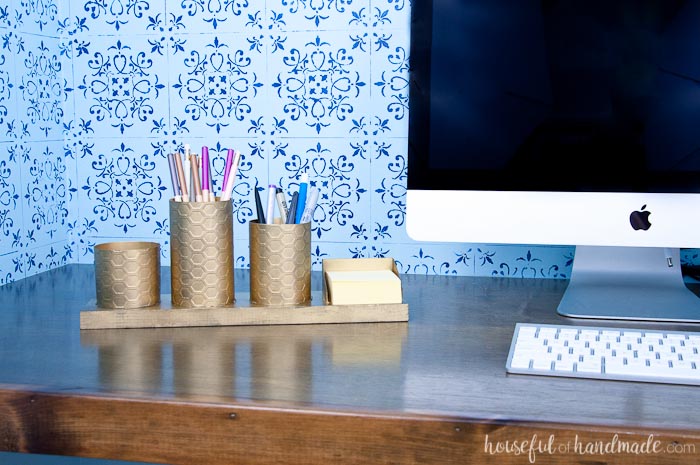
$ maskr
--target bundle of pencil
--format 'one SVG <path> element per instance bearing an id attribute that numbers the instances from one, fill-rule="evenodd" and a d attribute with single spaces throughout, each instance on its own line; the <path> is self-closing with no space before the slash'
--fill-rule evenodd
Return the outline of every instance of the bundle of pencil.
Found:
<path id="1" fill-rule="evenodd" d="M 191 153 L 190 146 L 185 144 L 183 153 L 168 154 L 168 160 L 175 202 L 210 202 L 217 201 L 214 191 L 210 157 L 208 147 L 203 145 L 201 155 Z M 230 200 L 238 167 L 241 159 L 241 153 L 232 149 L 228 149 L 223 181 L 219 201 L 225 201 Z"/>

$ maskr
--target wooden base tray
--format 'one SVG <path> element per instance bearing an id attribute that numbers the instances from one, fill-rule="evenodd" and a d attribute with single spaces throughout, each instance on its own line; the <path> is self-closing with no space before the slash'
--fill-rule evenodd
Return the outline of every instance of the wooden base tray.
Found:
<path id="1" fill-rule="evenodd" d="M 91 302 L 88 309 L 80 312 L 80 329 L 159 328 L 215 326 L 276 325 L 389 322 L 408 322 L 408 304 L 323 305 L 322 293 L 312 293 L 312 304 L 303 306 L 250 306 L 248 294 L 237 295 L 235 306 L 204 308 L 173 308 L 170 304 L 170 295 L 161 295 L 161 305 L 152 307 L 133 309 L 98 309 L 95 302 Z"/>

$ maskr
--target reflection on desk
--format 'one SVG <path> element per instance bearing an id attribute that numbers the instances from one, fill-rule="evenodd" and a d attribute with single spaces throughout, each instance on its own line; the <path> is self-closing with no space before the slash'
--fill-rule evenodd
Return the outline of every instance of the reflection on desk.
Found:
<path id="1" fill-rule="evenodd" d="M 99 385 L 103 391 L 171 392 L 180 397 L 208 395 L 234 398 L 267 399 L 305 403 L 312 401 L 313 368 L 330 362 L 330 366 L 359 371 L 379 369 L 400 374 L 401 354 L 408 330 L 407 323 L 386 323 L 382 324 L 333 325 L 306 325 L 281 328 L 276 326 L 248 327 L 175 328 L 83 331 L 79 334 L 83 347 L 98 347 Z M 354 391 L 353 396 L 360 396 L 361 392 Z M 313 356 L 321 358 L 314 363 Z M 400 389 L 401 385 L 396 383 L 395 389 Z"/>

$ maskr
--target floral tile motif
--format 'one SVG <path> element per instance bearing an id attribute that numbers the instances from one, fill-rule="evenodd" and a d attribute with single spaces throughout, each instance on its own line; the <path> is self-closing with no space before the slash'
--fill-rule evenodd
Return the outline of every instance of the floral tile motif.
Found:
<path id="1" fill-rule="evenodd" d="M 152 18 L 161 18 L 165 16 L 165 0 L 69 0 L 69 4 L 71 17 L 79 18 L 84 21 L 86 30 L 91 35 L 109 35 L 125 37 L 148 33 Z"/>
<path id="2" fill-rule="evenodd" d="M 15 75 L 15 56 L 16 52 L 11 48 L 12 42 L 3 42 L 0 51 L 0 129 L 0 141 L 7 141 L 13 139 L 11 131 L 5 129 L 13 126 L 17 115 L 17 87 Z"/>
<path id="3" fill-rule="evenodd" d="M 286 121 L 287 130 L 296 137 L 351 137 L 355 126 L 354 119 L 360 119 L 369 112 L 369 52 L 354 47 L 353 41 L 340 31 L 321 34 L 314 32 L 297 32 L 286 35 L 283 46 L 276 43 L 270 45 L 268 57 L 269 81 L 272 85 L 268 120 Z"/>
<path id="4" fill-rule="evenodd" d="M 395 29 L 401 31 L 410 31 L 410 11 L 411 9 L 410 0 L 371 0 L 372 6 L 372 26 L 382 29 Z"/>
<path id="5" fill-rule="evenodd" d="M 567 246 L 535 246 L 521 245 L 517 246 L 497 245 L 477 245 L 469 247 L 464 247 L 465 254 L 472 256 L 475 261 L 475 275 L 484 276 L 524 278 L 542 278 L 567 279 L 570 275 L 573 262 L 575 248 Z"/>
<path id="6" fill-rule="evenodd" d="M 170 103 L 171 115 L 190 133 L 202 137 L 239 136 L 247 134 L 259 123 L 266 105 L 264 83 L 266 68 L 264 49 L 248 46 L 250 38 L 239 34 L 218 34 L 213 35 L 178 35 L 179 47 L 170 47 Z"/>
<path id="7" fill-rule="evenodd" d="M 16 15 L 12 7 L 11 2 L 7 1 L 0 5 L 0 29 L 5 30 L 13 28 L 15 23 Z"/>
<path id="8" fill-rule="evenodd" d="M 167 118 L 168 80 L 162 71 L 167 68 L 167 61 L 165 56 L 150 53 L 150 49 L 143 38 L 124 36 L 92 37 L 86 51 L 73 59 L 76 100 L 76 111 L 74 121 L 90 122 L 93 129 L 102 137 L 141 137 L 152 128 L 153 122 Z"/>
<path id="9" fill-rule="evenodd" d="M 68 241 L 63 241 L 28 249 L 24 254 L 24 272 L 27 277 L 62 266 L 73 262 L 74 255 L 74 251 Z"/>
<path id="10" fill-rule="evenodd" d="M 0 7 L 0 105 L 0 182 L 0 285 L 67 262 L 71 257 L 70 251 L 60 250 L 54 254 L 45 249 L 67 243 L 67 215 L 71 194 L 71 181 L 68 176 L 62 145 L 63 104 L 70 89 L 63 77 L 64 72 L 60 58 L 58 33 L 59 3 L 51 0 L 40 2 L 28 0 L 17 0 Z"/>
<path id="11" fill-rule="evenodd" d="M 20 34 L 17 44 L 17 56 L 15 60 L 17 97 L 19 117 L 28 138 L 32 140 L 59 140 L 63 137 L 61 132 L 64 115 L 63 105 L 70 90 L 63 75 L 63 68 L 58 51 L 59 39 L 25 34 Z"/>
<path id="12" fill-rule="evenodd" d="M 319 31 L 344 30 L 363 28 L 369 26 L 370 8 L 370 0 L 267 0 L 267 11 L 271 29 L 286 31 L 300 31 L 315 30 Z"/>
<path id="13" fill-rule="evenodd" d="M 265 15 L 264 2 L 252 0 L 177 0 L 167 3 L 167 18 L 175 18 L 185 29 L 190 31 L 213 32 L 230 32 L 254 29 L 262 29 Z"/>
<path id="14" fill-rule="evenodd" d="M 96 244 L 94 237 L 90 235 L 97 232 L 95 221 L 79 216 L 78 207 L 70 214 L 68 225 L 68 238 L 73 252 L 72 263 L 93 263 L 94 259 L 94 247 Z"/>
<path id="15" fill-rule="evenodd" d="M 80 193 L 80 218 L 73 227 L 80 228 L 85 226 L 96 235 L 105 236 L 150 237 L 157 221 L 168 217 L 168 199 L 171 195 L 170 177 L 166 158 L 154 155 L 148 140 L 138 139 L 124 141 L 112 139 L 100 139 L 95 142 L 90 154 L 78 160 L 78 189 Z"/>
<path id="16" fill-rule="evenodd" d="M 375 30 L 366 46 L 371 48 L 372 74 L 371 78 L 372 112 L 366 121 L 361 121 L 362 131 L 380 137 L 407 137 L 408 131 L 408 95 L 409 91 L 408 68 L 410 41 L 407 30 Z"/>
<path id="17" fill-rule="evenodd" d="M 58 0 L 15 0 L 16 4 L 17 12 L 22 15 L 25 29 L 33 30 L 39 34 L 57 37 L 58 23 L 60 17 L 63 2 Z"/>
<path id="18" fill-rule="evenodd" d="M 496 246 L 484 244 L 416 243 L 414 244 L 404 244 L 396 249 L 395 257 L 399 272 L 417 274 L 436 274 L 478 276 L 519 278 L 540 278 L 567 279 L 570 275 L 574 248 L 518 245 L 507 246 L 503 245 Z"/>
<path id="19" fill-rule="evenodd" d="M 371 203 L 372 207 L 371 232 L 368 238 L 374 241 L 398 243 L 412 242 L 406 232 L 405 224 L 406 208 L 407 158 L 407 139 L 382 139 L 378 138 L 373 140 L 373 144 L 368 155 L 371 159 L 372 167 Z"/>
<path id="20" fill-rule="evenodd" d="M 473 275 L 473 267 L 471 259 L 462 255 L 458 244 L 442 243 L 412 243 L 399 245 L 386 244 L 382 250 L 386 252 L 385 256 L 395 258 L 397 268 L 400 273 L 433 275 Z"/>
<path id="21" fill-rule="evenodd" d="M 32 142 L 13 145 L 10 149 L 11 156 L 16 157 L 20 166 L 22 183 L 20 197 L 22 205 L 24 231 L 23 236 L 17 239 L 24 248 L 42 246 L 66 239 L 69 207 L 75 192 L 71 178 L 74 173 L 69 173 L 63 151 L 63 147 L 61 141 L 50 141 L 48 142 Z"/>
<path id="22" fill-rule="evenodd" d="M 337 258 L 395 258 L 390 245 L 375 243 L 371 241 L 341 242 L 325 242 L 312 240 L 312 245 L 311 249 L 312 255 L 312 269 L 316 270 L 320 270 L 324 259 Z"/>
<path id="23" fill-rule="evenodd" d="M 20 169 L 21 163 L 15 149 L 15 145 L 10 143 L 1 143 L 0 148 L 0 254 L 5 254 L 20 249 L 23 236 L 22 201 L 22 189 L 19 184 L 21 179 Z"/>
<path id="24" fill-rule="evenodd" d="M 23 271 L 23 255 L 19 252 L 9 252 L 11 253 L 0 254 L 0 286 L 25 277 Z"/>

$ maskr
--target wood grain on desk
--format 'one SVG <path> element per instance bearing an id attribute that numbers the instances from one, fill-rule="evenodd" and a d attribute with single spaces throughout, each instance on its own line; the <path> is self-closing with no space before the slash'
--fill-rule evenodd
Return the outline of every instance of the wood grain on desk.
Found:
<path id="1" fill-rule="evenodd" d="M 563 281 L 420 276 L 402 275 L 405 298 L 412 310 L 409 323 L 79 331 L 78 316 L 94 297 L 92 266 L 72 265 L 0 288 L 0 450 L 183 464 L 354 463 L 529 463 L 527 455 L 495 450 L 500 441 L 532 441 L 535 434 L 545 448 L 551 436 L 559 450 L 536 452 L 536 463 L 696 463 L 700 457 L 700 387 L 506 375 L 504 366 L 515 322 L 597 324 L 563 319 L 555 314 L 556 305 L 567 283 Z M 654 437 L 663 449 L 660 454 L 575 454 L 573 444 L 610 444 L 616 440 L 639 445 Z M 247 288 L 247 272 L 236 271 L 237 288 Z M 168 273 L 163 273 L 163 291 L 167 293 Z M 627 323 L 634 328 L 655 325 Z M 668 329 L 693 328 L 665 325 Z"/>

